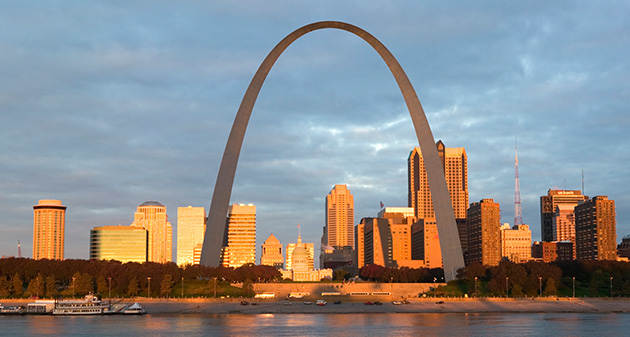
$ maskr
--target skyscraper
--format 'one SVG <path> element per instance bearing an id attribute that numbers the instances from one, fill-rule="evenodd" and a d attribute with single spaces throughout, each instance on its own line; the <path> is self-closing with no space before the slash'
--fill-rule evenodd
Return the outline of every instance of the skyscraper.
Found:
<path id="1" fill-rule="evenodd" d="M 172 228 L 170 222 L 168 222 L 168 216 L 166 212 L 166 206 L 156 201 L 147 201 L 138 206 L 137 210 L 134 215 L 134 221 L 130 226 L 145 228 L 148 232 L 148 262 L 164 263 L 172 261 Z"/>
<path id="2" fill-rule="evenodd" d="M 577 247 L 576 251 L 578 260 L 617 260 L 616 231 L 616 219 L 615 204 L 614 200 L 609 200 L 607 196 L 597 196 L 589 200 L 582 202 L 575 207 L 576 239 L 577 243 Z"/>
<path id="3" fill-rule="evenodd" d="M 284 265 L 284 259 L 282 251 L 283 246 L 277 238 L 272 234 L 263 242 L 261 253 L 260 265 L 265 265 L 272 266 L 278 269 L 283 269 Z"/>
<path id="4" fill-rule="evenodd" d="M 129 262 L 135 262 L 142 263 L 147 261 L 147 253 L 148 231 L 143 228 L 131 226 L 122 226 L 104 226 L 94 227 L 90 232 L 90 259 L 99 260 L 116 260 L 124 263 Z"/>
<path id="5" fill-rule="evenodd" d="M 335 249 L 354 249 L 354 202 L 353 197 L 346 185 L 335 185 L 326 198 L 325 206 L 326 216 L 324 235 L 322 242 Z"/>
<path id="6" fill-rule="evenodd" d="M 206 216 L 204 207 L 195 207 L 190 206 L 186 207 L 178 207 L 177 230 L 177 265 L 181 266 L 189 264 L 194 264 L 194 253 L 195 247 L 202 245 L 206 226 Z"/>
<path id="7" fill-rule="evenodd" d="M 221 255 L 221 265 L 225 267 L 230 267 L 237 268 L 245 264 L 255 264 L 256 238 L 256 207 L 252 204 L 234 204 L 228 207 L 228 215 L 226 233 L 227 233 Z"/>
<path id="8" fill-rule="evenodd" d="M 471 203 L 467 213 L 468 245 L 468 263 L 477 262 L 483 265 L 493 266 L 497 265 L 501 259 L 500 212 L 500 205 L 492 199 L 484 199 L 479 202 Z"/>
<path id="9" fill-rule="evenodd" d="M 45 199 L 39 201 L 38 205 L 33 206 L 34 214 L 33 245 L 33 259 L 49 259 L 64 260 L 65 218 L 66 206 L 63 206 L 60 200 L 53 200 Z"/>
<path id="10" fill-rule="evenodd" d="M 542 241 L 552 242 L 553 241 L 570 240 L 569 236 L 564 238 L 562 233 L 570 233 L 571 228 L 575 226 L 567 216 L 565 210 L 569 210 L 577 205 L 581 201 L 588 200 L 587 196 L 582 195 L 581 191 L 577 190 L 555 190 L 549 189 L 547 195 L 540 198 L 541 218 L 541 231 Z M 558 205 L 567 205 L 560 210 L 564 211 L 559 215 L 565 218 L 562 225 L 557 225 L 554 231 L 554 219 L 556 215 Z"/>
<path id="11" fill-rule="evenodd" d="M 467 154 L 464 148 L 446 148 L 441 140 L 436 143 L 439 156 L 441 160 L 456 219 L 465 219 L 468 206 Z M 413 208 L 417 218 L 435 218 L 434 209 L 424 164 L 424 160 L 420 148 L 417 147 L 412 150 L 408 159 L 408 206 Z"/>

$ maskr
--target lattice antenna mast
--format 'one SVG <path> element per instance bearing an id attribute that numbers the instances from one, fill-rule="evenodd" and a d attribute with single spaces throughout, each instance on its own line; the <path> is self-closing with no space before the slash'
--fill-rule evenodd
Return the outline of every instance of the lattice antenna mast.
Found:
<path id="1" fill-rule="evenodd" d="M 515 197 L 514 201 L 515 205 L 514 212 L 514 226 L 517 226 L 523 224 L 522 215 L 521 203 L 520 192 L 520 187 L 518 167 L 517 146 L 517 142 L 515 137 Z"/>
<path id="2" fill-rule="evenodd" d="M 18 241 L 18 258 L 22 258 L 21 249 L 21 245 L 19 239 Z"/>

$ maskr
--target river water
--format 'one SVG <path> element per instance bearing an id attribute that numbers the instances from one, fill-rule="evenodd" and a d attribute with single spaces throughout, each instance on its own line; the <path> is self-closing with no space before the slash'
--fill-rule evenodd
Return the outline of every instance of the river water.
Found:
<path id="1" fill-rule="evenodd" d="M 76 336 L 221 336 L 520 336 L 626 336 L 630 336 L 630 314 L 622 313 L 591 314 L 587 313 L 490 313 L 478 314 L 418 313 L 398 314 L 267 314 L 253 315 L 231 314 L 225 315 L 191 314 L 180 315 L 166 314 L 153 314 L 135 317 L 123 316 L 58 317 L 54 316 L 0 316 L 0 336 L 26 336 L 53 335 Z"/>

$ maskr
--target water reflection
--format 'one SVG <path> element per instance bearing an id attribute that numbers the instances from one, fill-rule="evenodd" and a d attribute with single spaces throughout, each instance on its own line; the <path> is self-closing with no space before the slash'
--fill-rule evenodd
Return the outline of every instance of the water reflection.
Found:
<path id="1" fill-rule="evenodd" d="M 73 317 L 33 316 L 0 316 L 0 334 L 13 336 L 30 335 L 118 336 L 122 335 L 171 336 L 343 336 L 442 336 L 446 335 L 469 336 L 485 336 L 489 335 L 512 336 L 586 336 L 598 335 L 615 336 L 625 336 L 630 329 L 630 314 L 573 314 L 512 313 L 468 314 L 464 313 L 446 314 L 433 313 L 413 314 L 274 314 L 244 315 L 240 314 L 220 315 L 189 314 L 183 315 L 148 315 L 140 317 L 110 316 Z"/>

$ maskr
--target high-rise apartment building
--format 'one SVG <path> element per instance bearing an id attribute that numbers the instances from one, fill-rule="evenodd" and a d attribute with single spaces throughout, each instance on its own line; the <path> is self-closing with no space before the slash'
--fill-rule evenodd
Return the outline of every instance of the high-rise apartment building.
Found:
<path id="1" fill-rule="evenodd" d="M 573 208 L 581 201 L 589 200 L 587 196 L 582 195 L 581 191 L 577 190 L 555 190 L 549 189 L 548 194 L 540 197 L 541 211 L 541 231 L 542 241 L 552 241 L 571 240 L 563 233 L 570 233 L 575 224 L 567 216 L 567 212 Z M 558 205 L 563 205 L 561 211 L 558 215 L 563 218 L 556 221 L 556 226 L 554 231 L 554 219 L 557 215 L 558 210 Z"/>
<path id="2" fill-rule="evenodd" d="M 134 214 L 134 221 L 130 226 L 143 228 L 148 231 L 148 262 L 164 263 L 172 261 L 172 228 L 171 224 L 168 220 L 168 216 L 166 212 L 166 206 L 156 201 L 147 201 L 138 206 L 137 210 Z"/>
<path id="3" fill-rule="evenodd" d="M 423 260 L 424 268 L 442 268 L 443 264 L 439 237 L 436 220 L 435 218 L 425 218 L 419 220 L 411 226 L 412 244 L 412 260 Z"/>
<path id="4" fill-rule="evenodd" d="M 56 200 L 44 199 L 39 201 L 37 205 L 33 206 L 34 214 L 33 243 L 33 259 L 47 259 L 64 260 L 65 217 L 66 206 L 63 206 L 61 200 Z"/>
<path id="5" fill-rule="evenodd" d="M 365 242 L 364 238 L 365 226 L 362 220 L 360 223 L 355 226 L 355 242 L 354 259 L 355 259 L 354 263 L 357 269 L 362 268 L 365 264 Z"/>
<path id="6" fill-rule="evenodd" d="M 576 252 L 578 260 L 617 260 L 616 239 L 616 216 L 614 200 L 609 200 L 607 196 L 596 196 L 591 199 L 578 204 L 575 208 L 576 238 L 577 246 Z"/>
<path id="7" fill-rule="evenodd" d="M 557 204 L 555 215 L 552 220 L 553 241 L 569 241 L 573 243 L 573 252 L 572 254 L 574 260 L 576 257 L 575 248 L 576 250 L 575 229 L 575 219 L 574 210 L 575 206 L 570 204 Z"/>
<path id="8" fill-rule="evenodd" d="M 352 195 L 345 185 L 335 185 L 326 198 L 325 207 L 325 216 L 326 214 L 324 233 L 322 243 L 335 249 L 354 249 L 354 200 Z"/>
<path id="9" fill-rule="evenodd" d="M 465 219 L 469 201 L 468 196 L 467 157 L 465 148 L 446 148 L 441 140 L 436 143 L 439 156 L 441 161 L 454 210 L 455 219 Z M 416 218 L 435 218 L 434 209 L 424 164 L 424 160 L 420 148 L 416 146 L 410 154 L 408 161 L 408 206 L 414 208 Z"/>
<path id="10" fill-rule="evenodd" d="M 519 225 L 511 227 L 509 223 L 506 223 L 500 227 L 501 247 L 501 252 L 502 258 L 506 258 L 515 263 L 521 263 L 529 261 L 531 258 L 531 249 L 532 245 L 531 236 L 531 232 L 528 225 Z"/>
<path id="11" fill-rule="evenodd" d="M 363 227 L 364 235 L 364 249 L 363 254 L 364 258 L 363 265 L 375 264 L 387 267 L 394 267 L 392 252 L 392 239 L 388 221 L 382 218 L 373 218 L 362 218 L 360 223 Z"/>
<path id="12" fill-rule="evenodd" d="M 492 199 L 484 199 L 479 202 L 471 203 L 467 213 L 468 245 L 468 263 L 477 262 L 483 265 L 493 266 L 498 265 L 501 259 L 500 210 L 500 205 Z"/>
<path id="13" fill-rule="evenodd" d="M 252 204 L 234 204 L 228 207 L 228 215 L 226 232 L 227 234 L 221 254 L 221 266 L 236 268 L 246 264 L 255 264 L 256 238 L 256 206 Z"/>
<path id="14" fill-rule="evenodd" d="M 261 247 L 261 252 L 260 265 L 265 265 L 272 266 L 278 269 L 283 269 L 284 265 L 284 259 L 282 251 L 283 247 L 279 240 L 272 234 L 264 241 Z"/>
<path id="15" fill-rule="evenodd" d="M 90 259 L 97 260 L 116 260 L 123 263 L 130 262 L 135 262 L 142 263 L 147 261 L 147 253 L 148 231 L 143 228 L 131 226 L 119 226 L 104 226 L 94 227 L 90 232 Z"/>
<path id="16" fill-rule="evenodd" d="M 574 248 L 573 247 L 573 243 L 569 241 L 551 242 L 541 242 L 537 241 L 532 244 L 531 254 L 533 259 L 537 259 L 547 263 L 558 261 L 572 261 Z"/>
<path id="17" fill-rule="evenodd" d="M 203 244 L 206 226 L 206 216 L 204 207 L 195 207 L 190 206 L 186 207 L 178 207 L 177 224 L 177 265 L 180 266 L 195 264 L 194 257 L 194 253 L 195 247 Z"/>

